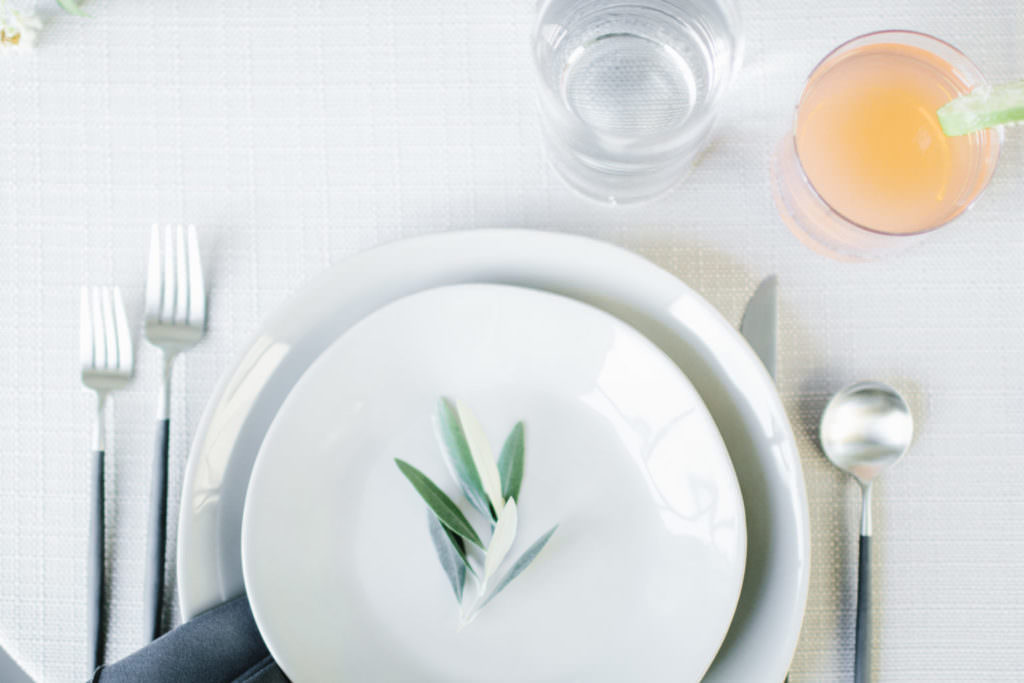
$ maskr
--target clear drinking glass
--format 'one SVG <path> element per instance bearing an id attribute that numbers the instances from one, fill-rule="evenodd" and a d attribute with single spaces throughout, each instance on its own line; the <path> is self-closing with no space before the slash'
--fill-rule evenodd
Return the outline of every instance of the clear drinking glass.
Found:
<path id="1" fill-rule="evenodd" d="M 906 248 L 967 210 L 989 182 L 998 160 L 1002 131 L 986 129 L 966 136 L 948 137 L 943 134 L 935 113 L 941 105 L 987 82 L 977 67 L 958 49 L 932 36 L 908 31 L 883 31 L 854 38 L 832 51 L 812 71 L 798 104 L 793 129 L 779 144 L 772 166 L 772 194 L 783 221 L 800 240 L 820 253 L 842 260 L 854 261 L 871 259 Z"/>
<path id="2" fill-rule="evenodd" d="M 719 100 L 740 65 L 742 49 L 738 12 L 732 0 L 545 0 L 541 5 L 533 45 L 544 131 L 549 160 L 571 186 L 593 198 L 614 203 L 642 200 L 667 190 L 686 175 L 699 151 L 709 138 Z"/>

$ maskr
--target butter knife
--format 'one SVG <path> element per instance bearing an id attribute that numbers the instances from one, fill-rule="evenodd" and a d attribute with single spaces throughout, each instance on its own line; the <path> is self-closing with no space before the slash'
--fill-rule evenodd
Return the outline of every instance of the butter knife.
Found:
<path id="1" fill-rule="evenodd" d="M 33 681 L 6 651 L 0 646 L 0 681 L 7 683 L 33 683 Z"/>
<path id="2" fill-rule="evenodd" d="M 777 337 L 777 276 L 771 275 L 764 279 L 757 288 L 748 303 L 740 324 L 740 332 L 751 346 L 774 380 L 776 375 Z"/>
<path id="3" fill-rule="evenodd" d="M 774 381 L 776 376 L 777 338 L 777 276 L 772 275 L 765 278 L 758 286 L 748 303 L 740 323 L 740 331 L 765 366 Z M 788 673 L 783 683 L 789 683 Z"/>

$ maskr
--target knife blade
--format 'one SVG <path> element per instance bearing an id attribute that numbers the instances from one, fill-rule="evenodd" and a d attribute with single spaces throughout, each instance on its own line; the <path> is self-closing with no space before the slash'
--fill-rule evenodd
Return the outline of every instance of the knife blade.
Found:
<path id="1" fill-rule="evenodd" d="M 771 274 L 759 284 L 747 305 L 740 323 L 740 332 L 751 346 L 768 371 L 774 382 L 776 375 L 777 337 L 777 276 Z M 789 677 L 787 673 L 783 683 L 789 683 Z"/>
<path id="2" fill-rule="evenodd" d="M 777 276 L 772 275 L 765 278 L 758 286 L 747 305 L 740 324 L 741 333 L 754 350 L 774 380 L 776 372 L 777 336 Z"/>
<path id="3" fill-rule="evenodd" d="M 0 646 L 0 681 L 7 683 L 33 683 L 33 681 L 6 651 Z"/>

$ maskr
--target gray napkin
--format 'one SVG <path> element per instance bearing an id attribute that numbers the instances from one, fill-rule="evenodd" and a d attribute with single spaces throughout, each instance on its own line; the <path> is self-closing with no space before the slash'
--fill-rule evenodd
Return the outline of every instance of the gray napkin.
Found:
<path id="1" fill-rule="evenodd" d="M 0 680 L 4 683 L 32 683 L 32 679 L 25 673 L 13 658 L 0 647 Z"/>
<path id="2" fill-rule="evenodd" d="M 133 683 L 140 681 L 155 683 L 177 683 L 181 681 L 202 681 L 210 683 L 289 683 L 269 653 L 257 629 L 246 596 L 241 596 L 208 610 L 162 636 L 140 650 L 115 663 L 98 668 L 91 679 L 93 683 Z"/>

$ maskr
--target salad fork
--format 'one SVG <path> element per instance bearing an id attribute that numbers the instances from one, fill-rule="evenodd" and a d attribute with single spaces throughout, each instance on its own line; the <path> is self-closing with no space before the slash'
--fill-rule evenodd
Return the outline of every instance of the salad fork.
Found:
<path id="1" fill-rule="evenodd" d="M 104 585 L 104 471 L 105 447 L 105 407 L 108 394 L 126 385 L 132 377 L 134 362 L 131 338 L 121 292 L 117 287 L 82 287 L 81 294 L 80 344 L 81 377 L 85 387 L 94 391 L 97 397 L 97 412 L 93 440 L 92 476 L 93 488 L 89 545 L 88 580 L 89 594 L 87 606 L 90 656 L 93 671 L 102 663 L 103 643 L 101 632 L 103 619 Z"/>
<path id="2" fill-rule="evenodd" d="M 155 224 L 152 229 L 146 291 L 144 330 L 147 340 L 163 352 L 162 386 L 158 401 L 156 449 L 153 463 L 144 612 L 144 626 L 147 639 L 154 639 L 161 634 L 167 512 L 167 490 L 170 398 L 173 363 L 178 354 L 194 346 L 204 335 L 206 315 L 205 289 L 195 227 L 167 226 L 162 232 Z"/>

